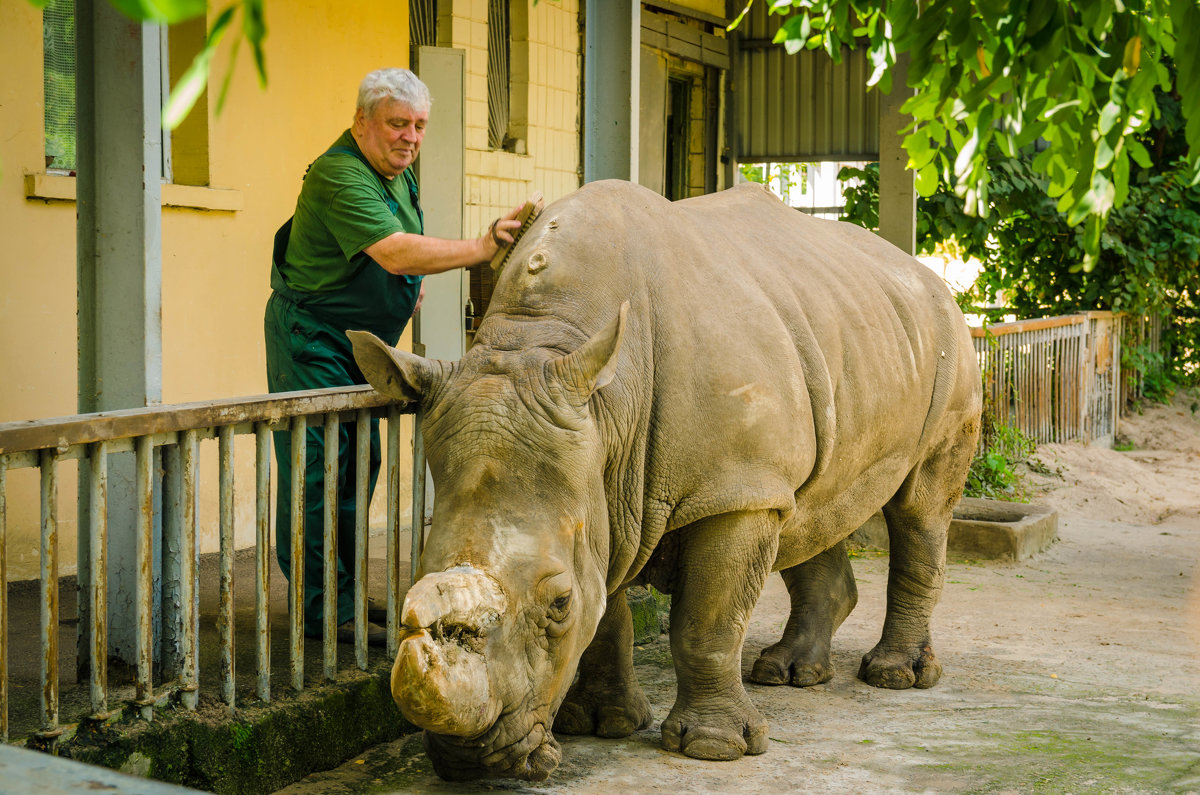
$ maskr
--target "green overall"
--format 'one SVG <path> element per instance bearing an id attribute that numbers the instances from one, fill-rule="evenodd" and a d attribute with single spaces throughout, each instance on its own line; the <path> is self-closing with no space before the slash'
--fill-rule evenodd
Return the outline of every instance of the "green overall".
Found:
<path id="1" fill-rule="evenodd" d="M 422 277 L 390 274 L 361 250 L 396 231 L 423 234 L 423 222 L 416 183 L 409 170 L 389 181 L 373 170 L 347 132 L 309 168 L 295 214 L 276 232 L 271 275 L 272 294 L 266 305 L 265 329 L 268 387 L 272 393 L 367 383 L 355 362 L 346 331 L 365 328 L 395 346 L 414 309 Z M 307 429 L 305 458 L 303 607 L 305 634 L 323 635 L 324 551 L 324 428 Z M 353 422 L 339 425 L 336 555 L 338 625 L 353 618 L 357 433 Z M 291 439 L 288 431 L 274 433 L 277 474 L 276 529 L 277 558 L 285 575 L 291 577 Z M 370 422 L 370 458 L 368 494 L 373 494 L 381 462 L 378 419 Z"/>

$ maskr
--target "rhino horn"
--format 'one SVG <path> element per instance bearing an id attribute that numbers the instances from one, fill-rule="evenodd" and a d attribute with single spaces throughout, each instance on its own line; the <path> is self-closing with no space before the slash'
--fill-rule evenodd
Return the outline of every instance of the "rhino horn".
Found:
<path id="1" fill-rule="evenodd" d="M 355 360 L 363 374 L 374 388 L 385 395 L 408 402 L 419 402 L 434 381 L 441 376 L 447 364 L 436 360 L 427 359 L 392 347 L 370 332 L 352 330 L 346 332 L 352 344 Z"/>
<path id="2" fill-rule="evenodd" d="M 417 582 L 408 593 L 402 611 L 403 635 L 392 671 L 391 684 L 393 697 L 404 716 L 416 725 L 439 734 L 468 738 L 482 734 L 496 721 L 502 706 L 490 683 L 484 649 L 487 634 L 498 624 L 506 606 L 503 591 L 492 577 L 466 566 L 428 575 Z"/>
<path id="3" fill-rule="evenodd" d="M 608 384 L 615 375 L 618 361 L 618 356 L 626 326 L 630 302 L 624 301 L 617 315 L 607 326 L 570 354 L 551 360 L 547 365 L 548 373 L 576 395 L 581 403 L 586 401 L 594 391 Z"/>

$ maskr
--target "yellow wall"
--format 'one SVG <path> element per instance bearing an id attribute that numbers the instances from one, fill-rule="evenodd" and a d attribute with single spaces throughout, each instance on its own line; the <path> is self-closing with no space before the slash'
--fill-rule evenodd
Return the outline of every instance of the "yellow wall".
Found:
<path id="1" fill-rule="evenodd" d="M 680 6 L 721 18 L 725 18 L 725 0 L 673 0 L 674 4 Z"/>
<path id="2" fill-rule="evenodd" d="M 260 89 L 247 48 L 243 48 L 222 113 L 207 103 L 208 188 L 164 186 L 165 202 L 162 220 L 163 262 L 162 289 L 163 401 L 177 403 L 265 393 L 262 312 L 268 293 L 268 260 L 273 231 L 291 214 L 306 166 L 350 124 L 358 83 L 368 70 L 408 65 L 407 4 L 393 0 L 291 0 L 266 4 L 268 86 Z M 0 422 L 64 416 L 76 412 L 76 316 L 74 187 L 72 178 L 43 176 L 42 15 L 30 2 L 0 2 L 0 240 L 0 338 L 9 341 L 0 350 Z M 471 235 L 539 189 L 550 202 L 579 186 L 580 66 L 578 0 L 513 4 L 524 42 L 514 48 L 513 73 L 523 94 L 520 112 L 526 138 L 524 155 L 487 148 L 487 0 L 442 0 L 438 43 L 463 48 L 467 53 L 465 229 Z M 13 470 L 8 477 L 9 579 L 37 577 L 39 520 L 36 470 Z M 237 544 L 253 544 L 253 443 L 240 437 L 236 452 Z M 59 528 L 61 572 L 72 573 L 75 559 L 75 463 L 60 465 Z M 216 549 L 216 442 L 201 443 L 201 551 Z M 226 75 L 231 42 L 226 42 L 213 67 L 214 86 Z M 180 181 L 202 182 L 205 168 L 180 168 Z M 373 524 L 381 524 L 384 489 L 379 488 L 372 514 Z M 401 482 L 411 477 L 411 459 L 402 443 Z M 186 137 L 192 149 L 206 145 L 193 129 Z M 407 419 L 401 437 L 412 438 Z"/>
<path id="3" fill-rule="evenodd" d="M 358 83 L 366 72 L 384 66 L 408 65 L 408 6 L 389 0 L 293 0 L 266 4 L 268 87 L 258 87 L 248 49 L 243 46 L 223 112 L 209 107 L 209 172 L 213 193 L 198 204 L 241 204 L 235 212 L 167 207 L 162 218 L 163 399 L 167 404 L 265 393 L 262 317 L 268 291 L 269 250 L 274 229 L 291 214 L 305 167 L 351 123 Z M 0 238 L 5 242 L 0 258 L 0 382 L 0 422 L 70 415 L 76 411 L 75 221 L 73 201 L 27 199 L 24 176 L 43 172 L 42 24 L 40 11 L 28 2 L 0 2 Z M 20 469 L 9 473 L 9 578 L 23 579 L 37 576 L 38 503 L 36 473 Z M 62 572 L 75 568 L 74 464 L 63 464 L 59 492 Z M 252 445 L 238 445 L 238 542 L 248 544 L 253 534 Z M 215 548 L 215 468 L 212 451 L 205 449 L 202 474 L 202 549 Z M 51 194 L 73 196 L 70 178 L 51 180 Z M 229 41 L 213 67 L 217 85 L 226 73 Z"/>

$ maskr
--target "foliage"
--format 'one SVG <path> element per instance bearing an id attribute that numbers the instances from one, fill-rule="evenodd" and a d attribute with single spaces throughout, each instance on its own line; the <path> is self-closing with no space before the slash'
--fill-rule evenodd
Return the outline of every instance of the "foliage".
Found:
<path id="1" fill-rule="evenodd" d="M 970 215 L 987 215 L 995 186 L 989 164 L 992 148 L 1011 158 L 1040 140 L 1048 145 L 1031 160 L 1030 171 L 1074 231 L 1084 270 L 1095 268 L 1104 250 L 1103 233 L 1113 211 L 1130 199 L 1132 162 L 1145 168 L 1150 156 L 1137 136 L 1165 111 L 1157 100 L 1170 92 L 1180 99 L 1190 161 L 1180 170 L 1185 186 L 1200 183 L 1200 4 L 1195 0 L 1147 0 L 1126 4 L 1118 0 L 933 0 L 919 3 L 915 0 L 767 0 L 772 12 L 787 16 L 776 38 L 791 52 L 821 48 L 839 62 L 843 47 L 865 42 L 873 72 L 867 82 L 888 93 L 898 60 L 908 55 L 907 85 L 916 91 L 902 109 L 913 117 L 904 142 L 921 196 L 933 196 L 940 184 L 949 185 Z M 1177 80 L 1165 69 L 1162 56 L 1173 56 L 1178 66 Z"/>
<path id="2" fill-rule="evenodd" d="M 1034 443 L 1018 429 L 997 423 L 990 407 L 985 407 L 981 423 L 981 438 L 978 450 L 971 463 L 963 496 L 1023 502 L 1027 501 L 1024 477 L 1016 466 L 1027 461 L 1036 449 Z"/>
<path id="3" fill-rule="evenodd" d="M 1142 374 L 1144 394 L 1151 399 L 1168 398 L 1175 385 L 1200 379 L 1200 184 L 1191 184 L 1189 164 L 1180 156 L 1187 149 L 1178 102 L 1166 93 L 1157 99 L 1164 112 L 1137 140 L 1151 158 L 1146 167 L 1136 166 L 1130 177 L 1129 202 L 1111 213 L 1093 269 L 1084 271 L 1085 229 L 1074 227 L 1047 194 L 1047 180 L 1035 167 L 1040 154 L 1032 147 L 1009 157 L 994 145 L 987 153 L 991 182 L 988 217 L 971 216 L 961 201 L 945 183 L 932 195 L 918 200 L 917 245 L 924 254 L 951 240 L 964 257 L 977 257 L 984 269 L 974 287 L 959 299 L 974 313 L 990 315 L 1013 313 L 1022 318 L 1106 308 L 1138 317 L 1156 315 L 1165 319 L 1161 349 L 1134 335 L 1124 341 L 1124 365 Z M 877 225 L 878 179 L 876 167 L 859 170 L 860 184 L 848 190 L 845 219 L 868 227 Z"/>
<path id="4" fill-rule="evenodd" d="M 227 91 L 242 39 L 250 42 L 260 84 L 265 86 L 267 78 L 263 45 L 267 32 L 265 23 L 264 0 L 234 0 L 213 18 L 204 46 L 170 93 L 170 97 L 162 113 L 163 129 L 174 129 L 187 115 L 208 86 L 212 59 L 218 46 L 228 32 L 235 17 L 240 11 L 242 19 L 241 34 L 234 40 L 233 51 L 217 106 L 218 110 L 222 107 Z M 111 5 L 130 19 L 167 25 L 185 21 L 205 15 L 207 8 L 207 0 L 109 0 Z M 35 6 L 43 9 L 51 0 L 28 0 Z"/>

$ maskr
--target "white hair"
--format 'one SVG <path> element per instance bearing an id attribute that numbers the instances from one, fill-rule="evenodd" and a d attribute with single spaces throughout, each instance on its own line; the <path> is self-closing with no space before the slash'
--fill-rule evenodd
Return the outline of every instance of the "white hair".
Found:
<path id="1" fill-rule="evenodd" d="M 358 92 L 357 109 L 361 109 L 368 118 L 373 115 L 380 102 L 387 98 L 393 99 L 421 113 L 428 113 L 432 102 L 430 93 L 426 85 L 410 70 L 401 68 L 382 68 L 367 74 L 361 83 Z"/>

